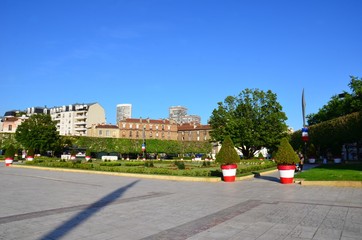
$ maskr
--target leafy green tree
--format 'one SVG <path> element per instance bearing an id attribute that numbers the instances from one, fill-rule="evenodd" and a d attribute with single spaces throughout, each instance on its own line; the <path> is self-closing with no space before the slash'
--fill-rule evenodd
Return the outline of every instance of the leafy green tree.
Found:
<path id="1" fill-rule="evenodd" d="M 50 150 L 54 150 L 59 146 L 60 138 L 56 128 L 56 125 L 54 121 L 52 121 L 50 116 L 45 114 L 36 114 L 31 116 L 20 125 L 17 128 L 15 135 L 15 139 L 20 143 L 21 143 L 24 148 L 29 149 L 31 148 L 42 152 Z"/>
<path id="2" fill-rule="evenodd" d="M 307 119 L 308 125 L 312 125 L 316 124 L 349 114 L 356 112 L 361 111 L 362 107 L 362 78 L 358 78 L 353 76 L 350 76 L 351 79 L 348 85 L 351 91 L 351 93 L 344 91 L 340 94 L 332 96 L 329 102 L 320 109 L 319 109 L 318 113 L 312 114 L 307 115 Z"/>
<path id="3" fill-rule="evenodd" d="M 285 122 L 287 119 L 286 114 L 282 111 L 282 107 L 277 100 L 277 95 L 270 90 L 266 92 L 256 89 L 245 89 L 237 97 L 231 96 L 226 97 L 223 103 L 219 101 L 218 108 L 213 110 L 209 123 L 212 127 L 211 136 L 214 141 L 221 141 L 229 134 L 235 146 L 242 151 L 244 157 L 249 158 L 253 157 L 255 153 L 263 147 L 268 148 L 272 150 L 276 148 L 281 138 L 286 135 L 287 130 L 287 126 Z"/>

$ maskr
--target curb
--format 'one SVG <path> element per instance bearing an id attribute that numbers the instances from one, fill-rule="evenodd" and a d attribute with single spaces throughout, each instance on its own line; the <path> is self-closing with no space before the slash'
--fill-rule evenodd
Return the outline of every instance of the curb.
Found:
<path id="1" fill-rule="evenodd" d="M 295 183 L 297 183 L 299 182 L 302 186 L 321 186 L 338 187 L 349 187 L 358 188 L 362 188 L 362 181 L 307 181 L 301 180 Z"/>

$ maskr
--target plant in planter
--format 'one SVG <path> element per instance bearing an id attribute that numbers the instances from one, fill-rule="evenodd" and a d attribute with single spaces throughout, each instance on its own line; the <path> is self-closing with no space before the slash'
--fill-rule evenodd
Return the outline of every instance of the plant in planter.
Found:
<path id="1" fill-rule="evenodd" d="M 26 160 L 29 161 L 33 161 L 34 159 L 34 149 L 33 148 L 29 148 L 27 152 Z"/>
<path id="2" fill-rule="evenodd" d="M 89 161 L 91 158 L 91 151 L 92 150 L 88 149 L 86 151 L 86 156 L 85 157 L 86 161 Z"/>
<path id="3" fill-rule="evenodd" d="M 281 141 L 277 151 L 275 155 L 275 161 L 277 165 L 279 171 L 280 177 L 280 182 L 284 184 L 288 184 L 293 183 L 294 178 L 295 166 L 300 160 L 297 154 L 292 147 L 289 142 L 287 138 L 283 138 Z"/>
<path id="4" fill-rule="evenodd" d="M 13 145 L 11 145 L 6 149 L 5 154 L 5 166 L 10 166 L 13 162 L 15 154 L 15 149 Z"/>
<path id="5" fill-rule="evenodd" d="M 236 151 L 234 147 L 234 145 L 230 136 L 226 136 L 228 137 L 225 137 L 220 150 L 217 154 L 216 157 L 216 162 L 221 164 L 221 167 L 223 175 L 223 180 L 226 182 L 234 182 L 235 180 L 237 165 L 240 161 L 240 158 Z"/>

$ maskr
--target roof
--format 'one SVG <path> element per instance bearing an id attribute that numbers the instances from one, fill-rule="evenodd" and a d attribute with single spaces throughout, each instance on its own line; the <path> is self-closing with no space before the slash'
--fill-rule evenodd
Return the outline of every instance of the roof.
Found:
<path id="1" fill-rule="evenodd" d="M 124 120 L 119 121 L 121 122 L 132 123 L 144 123 L 161 124 L 171 124 L 171 122 L 167 119 L 152 119 L 146 118 L 148 119 L 136 118 L 128 118 Z"/>
<path id="2" fill-rule="evenodd" d="M 118 129 L 118 126 L 110 124 L 98 124 L 100 125 L 96 125 L 95 128 L 105 128 L 114 129 Z"/>
<path id="3" fill-rule="evenodd" d="M 211 126 L 209 125 L 203 125 L 190 123 L 186 123 L 186 124 L 179 125 L 178 128 L 179 131 L 185 131 L 202 130 L 211 130 Z"/>

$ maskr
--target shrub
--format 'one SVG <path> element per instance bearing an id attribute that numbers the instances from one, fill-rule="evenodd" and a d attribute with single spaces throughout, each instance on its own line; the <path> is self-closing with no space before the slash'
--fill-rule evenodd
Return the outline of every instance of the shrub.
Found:
<path id="1" fill-rule="evenodd" d="M 238 163 L 240 162 L 240 158 L 236 151 L 234 147 L 234 145 L 230 136 L 226 136 L 222 144 L 222 146 L 220 150 L 216 156 L 216 162 L 217 162 L 223 165 L 234 164 Z"/>
<path id="2" fill-rule="evenodd" d="M 5 158 L 11 158 L 13 159 L 15 155 L 15 149 L 13 145 L 12 144 L 6 149 L 5 154 Z"/>
<path id="3" fill-rule="evenodd" d="M 184 170 L 185 169 L 185 165 L 184 162 L 179 161 L 175 161 L 174 164 L 179 168 L 177 169 Z"/>
<path id="4" fill-rule="evenodd" d="M 279 165 L 294 165 L 300 161 L 299 157 L 298 156 L 290 144 L 287 138 L 283 138 L 281 141 L 277 151 L 275 155 L 275 162 Z"/>

